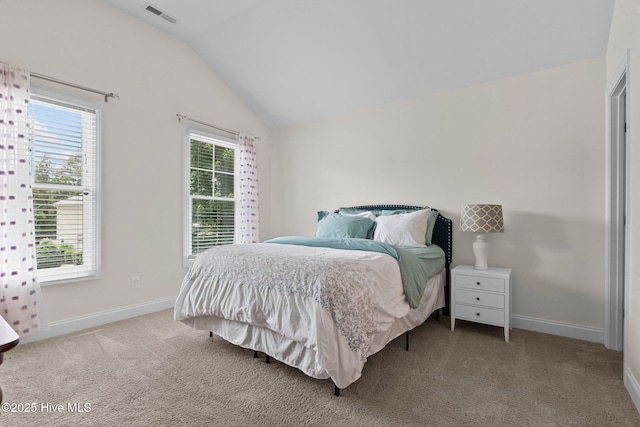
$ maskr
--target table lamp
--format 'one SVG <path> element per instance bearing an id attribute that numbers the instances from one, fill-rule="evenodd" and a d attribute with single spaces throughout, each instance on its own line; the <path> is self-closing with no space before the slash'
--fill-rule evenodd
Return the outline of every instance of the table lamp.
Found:
<path id="1" fill-rule="evenodd" d="M 478 233 L 472 247 L 475 257 L 475 263 L 474 268 L 478 270 L 488 270 L 487 257 L 488 244 L 483 233 L 492 233 L 490 232 L 500 233 L 504 232 L 502 206 L 493 204 L 470 204 L 463 206 L 461 216 L 460 229 L 461 231 Z"/>

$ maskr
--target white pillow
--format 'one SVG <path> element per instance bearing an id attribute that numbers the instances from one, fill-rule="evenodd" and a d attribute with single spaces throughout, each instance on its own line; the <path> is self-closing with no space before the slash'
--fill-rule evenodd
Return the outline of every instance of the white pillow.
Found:
<path id="1" fill-rule="evenodd" d="M 374 234 L 374 240 L 400 246 L 426 246 L 425 238 L 427 227 L 427 223 L 431 210 L 425 209 L 414 212 L 404 214 L 386 215 L 376 217 L 376 226 Z"/>

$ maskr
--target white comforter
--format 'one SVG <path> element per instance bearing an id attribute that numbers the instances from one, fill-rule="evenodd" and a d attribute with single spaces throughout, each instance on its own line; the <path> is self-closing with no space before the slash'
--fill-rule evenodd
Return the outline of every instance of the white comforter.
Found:
<path id="1" fill-rule="evenodd" d="M 236 344 L 262 351 L 284 362 L 303 369 L 308 375 L 318 378 L 332 378 L 338 387 L 345 388 L 359 377 L 364 363 L 371 352 L 372 338 L 376 333 L 389 329 L 395 320 L 409 314 L 410 308 L 404 297 L 400 271 L 397 261 L 389 255 L 372 252 L 276 244 L 251 244 L 220 247 L 201 254 L 196 260 L 185 278 L 175 305 L 175 319 L 198 328 L 209 329 Z M 297 361 L 302 358 L 307 360 L 302 364 Z"/>

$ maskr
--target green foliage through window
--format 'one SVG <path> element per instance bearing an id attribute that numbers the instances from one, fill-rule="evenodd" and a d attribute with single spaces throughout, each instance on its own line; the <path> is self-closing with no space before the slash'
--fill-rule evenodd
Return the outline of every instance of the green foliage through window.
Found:
<path id="1" fill-rule="evenodd" d="M 192 136 L 190 143 L 190 161 L 189 184 L 191 219 L 190 229 L 191 245 L 191 254 L 197 254 L 213 246 L 225 245 L 233 243 L 234 236 L 235 208 L 235 149 L 225 145 L 217 145 L 214 140 L 206 138 L 196 138 Z"/>
<path id="2" fill-rule="evenodd" d="M 68 244 L 58 244 L 50 239 L 46 238 L 41 240 L 40 240 L 36 246 L 37 264 L 37 269 L 53 268 L 60 267 L 64 265 L 83 265 L 82 255 L 82 251 Z"/>
<path id="3" fill-rule="evenodd" d="M 64 271 L 43 271 L 44 280 L 61 280 L 91 275 L 96 264 L 96 214 L 95 205 L 97 186 L 97 111 L 73 104 L 34 95 L 29 104 L 29 114 L 32 121 L 32 164 L 34 216 L 35 221 L 37 269 L 42 270 L 68 266 L 84 266 L 83 273 Z"/>

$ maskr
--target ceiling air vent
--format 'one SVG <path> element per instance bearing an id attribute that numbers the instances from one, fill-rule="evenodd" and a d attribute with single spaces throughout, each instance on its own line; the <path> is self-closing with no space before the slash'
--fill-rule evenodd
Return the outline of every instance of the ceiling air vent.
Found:
<path id="1" fill-rule="evenodd" d="M 171 23 L 175 24 L 177 21 L 177 19 L 170 15 L 162 11 L 156 7 L 148 3 L 143 6 L 144 9 L 153 14 L 162 18 Z"/>

